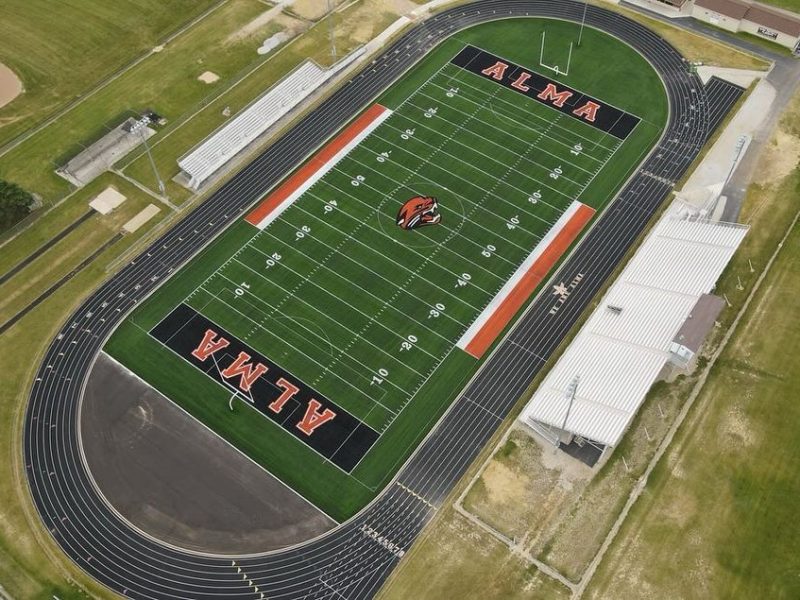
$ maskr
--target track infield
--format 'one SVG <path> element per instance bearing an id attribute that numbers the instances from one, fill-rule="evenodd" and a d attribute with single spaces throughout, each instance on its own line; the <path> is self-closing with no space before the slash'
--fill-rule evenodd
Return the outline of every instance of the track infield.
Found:
<path id="1" fill-rule="evenodd" d="M 656 74 L 638 54 L 613 38 L 593 30 L 585 31 L 585 48 L 574 52 L 568 77 L 541 68 L 530 43 L 546 28 L 549 39 L 573 40 L 575 24 L 526 18 L 474 27 L 445 42 L 317 152 L 311 159 L 162 287 L 123 323 L 106 346 L 108 352 L 338 521 L 351 516 L 378 493 L 440 417 L 503 332 L 655 143 L 666 119 L 666 99 Z M 407 230 L 409 223 L 428 219 L 431 224 Z M 626 94 L 632 88 L 648 91 L 633 98 Z"/>

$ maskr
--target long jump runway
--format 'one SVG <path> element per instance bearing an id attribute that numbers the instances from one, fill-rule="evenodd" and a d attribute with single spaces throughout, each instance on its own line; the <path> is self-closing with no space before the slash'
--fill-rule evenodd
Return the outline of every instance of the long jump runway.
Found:
<path id="1" fill-rule="evenodd" d="M 85 571 L 115 591 L 131 598 L 299 598 L 372 598 L 375 593 L 565 335 L 695 157 L 742 90 L 712 81 L 706 89 L 676 50 L 650 30 L 618 14 L 589 4 L 586 22 L 631 44 L 651 62 L 666 83 L 671 112 L 663 138 L 553 279 L 572 287 L 565 301 L 541 294 L 400 472 L 396 480 L 361 514 L 328 534 L 302 546 L 274 553 L 238 558 L 194 554 L 164 545 L 139 533 L 117 517 L 95 490 L 81 458 L 77 427 L 83 384 L 104 342 L 126 313 L 282 178 L 365 105 L 444 38 L 471 25 L 512 16 L 536 16 L 580 21 L 585 4 L 566 0 L 481 0 L 434 15 L 409 31 L 176 226 L 100 288 L 71 317 L 49 347 L 32 388 L 24 430 L 24 455 L 31 493 L 46 528 L 64 551 Z"/>

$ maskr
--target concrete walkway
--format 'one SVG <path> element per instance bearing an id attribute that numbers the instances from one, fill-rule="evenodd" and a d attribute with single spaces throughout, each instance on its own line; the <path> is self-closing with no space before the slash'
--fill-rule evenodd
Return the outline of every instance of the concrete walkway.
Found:
<path id="1" fill-rule="evenodd" d="M 765 80 L 775 89 L 775 95 L 768 112 L 753 135 L 748 148 L 731 177 L 720 193 L 726 197 L 725 207 L 719 217 L 723 221 L 737 221 L 745 195 L 747 187 L 752 179 L 763 147 L 768 141 L 780 117 L 800 85 L 800 59 L 775 51 L 768 50 L 762 46 L 691 18 L 687 19 L 671 19 L 652 11 L 626 4 L 627 8 L 679 28 L 717 40 L 772 62 L 773 66 Z"/>

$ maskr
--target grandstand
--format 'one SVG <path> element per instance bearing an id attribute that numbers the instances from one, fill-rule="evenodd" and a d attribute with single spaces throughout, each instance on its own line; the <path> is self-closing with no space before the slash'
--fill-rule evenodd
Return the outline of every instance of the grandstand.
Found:
<path id="1" fill-rule="evenodd" d="M 673 206 L 660 220 L 528 403 L 518 418 L 555 444 L 570 444 L 576 436 L 594 443 L 599 448 L 617 445 L 652 385 L 668 361 L 682 367 L 692 358 L 720 310 L 721 300 L 709 296 L 717 280 L 746 234 L 747 226 L 712 222 L 695 218 L 679 207 Z"/>
<path id="2" fill-rule="evenodd" d="M 177 161 L 182 171 L 180 176 L 190 188 L 197 190 L 216 172 L 235 156 L 334 76 L 360 57 L 365 51 L 361 48 L 348 55 L 328 69 L 324 69 L 311 60 L 304 62 L 228 122 L 219 128 Z"/>

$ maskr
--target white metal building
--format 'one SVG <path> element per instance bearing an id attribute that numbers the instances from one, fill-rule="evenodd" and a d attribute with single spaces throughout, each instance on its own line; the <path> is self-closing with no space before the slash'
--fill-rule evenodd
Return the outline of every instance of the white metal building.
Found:
<path id="1" fill-rule="evenodd" d="M 363 54 L 363 48 L 350 54 L 328 69 L 323 69 L 313 61 L 306 61 L 189 152 L 177 161 L 190 188 L 197 189 L 225 164 L 335 75 Z"/>
<path id="2" fill-rule="evenodd" d="M 676 208 L 671 208 L 654 228 L 560 359 L 551 370 L 520 415 L 521 421 L 558 434 L 574 434 L 603 445 L 616 446 L 669 357 L 673 341 L 702 295 L 709 293 L 747 232 L 746 226 L 690 220 Z"/>

